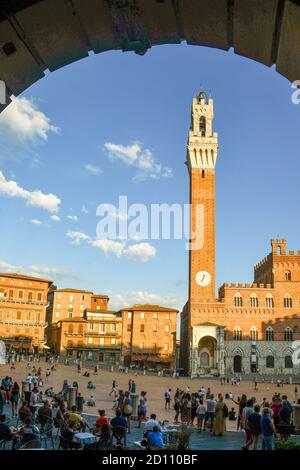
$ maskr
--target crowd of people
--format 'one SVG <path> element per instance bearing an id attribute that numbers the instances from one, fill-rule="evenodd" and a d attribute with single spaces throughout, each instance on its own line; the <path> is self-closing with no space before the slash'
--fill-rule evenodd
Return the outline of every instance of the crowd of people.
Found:
<path id="1" fill-rule="evenodd" d="M 117 381 L 113 380 L 108 394 L 112 399 L 113 418 L 108 418 L 104 409 L 98 409 L 99 417 L 92 424 L 82 417 L 83 406 L 96 407 L 95 393 L 96 387 L 90 376 L 93 373 L 98 375 L 98 369 L 93 372 L 83 371 L 77 367 L 77 371 L 86 378 L 86 389 L 90 395 L 85 399 L 81 392 L 77 381 L 64 380 L 61 389 L 55 391 L 52 386 L 47 386 L 47 376 L 57 370 L 58 365 L 51 361 L 43 365 L 27 362 L 22 392 L 19 383 L 8 375 L 2 378 L 0 389 L 0 437 L 4 434 L 11 440 L 14 448 L 18 442 L 22 441 L 24 433 L 37 437 L 49 423 L 60 430 L 60 436 L 74 448 L 79 448 L 73 438 L 76 432 L 87 430 L 107 442 L 109 437 L 113 436 L 117 428 L 122 429 L 123 438 L 132 431 L 132 415 L 137 414 L 137 427 L 141 428 L 143 423 L 143 438 L 151 449 L 164 447 L 161 426 L 154 414 L 148 414 L 147 390 L 142 390 L 138 393 L 136 381 L 130 377 L 127 386 L 119 390 Z M 206 433 L 216 437 L 224 436 L 229 421 L 236 421 L 236 431 L 243 431 L 245 435 L 244 450 L 261 448 L 266 449 L 274 449 L 275 437 L 286 441 L 293 430 L 293 407 L 286 394 L 276 393 L 269 400 L 265 398 L 258 402 L 254 396 L 241 395 L 236 398 L 232 392 L 214 394 L 210 387 L 206 389 L 203 385 L 198 391 L 192 391 L 188 385 L 184 390 L 177 388 L 174 393 L 170 387 L 164 391 L 164 402 L 165 414 L 174 411 L 174 425 L 182 424 L 201 433 Z M 76 394 L 72 408 L 68 410 L 66 405 L 70 389 Z M 240 385 L 240 378 L 236 377 L 231 380 L 222 379 L 222 385 Z M 8 417 L 20 419 L 21 427 L 8 426 Z"/>

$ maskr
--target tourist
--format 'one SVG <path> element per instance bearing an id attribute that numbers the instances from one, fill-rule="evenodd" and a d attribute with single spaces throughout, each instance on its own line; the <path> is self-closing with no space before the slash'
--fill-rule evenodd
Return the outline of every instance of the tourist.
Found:
<path id="1" fill-rule="evenodd" d="M 211 392 L 211 390 L 209 386 L 206 393 L 206 400 L 210 398 Z"/>
<path id="2" fill-rule="evenodd" d="M 196 412 L 197 416 L 197 428 L 200 433 L 202 429 L 202 427 L 203 423 L 204 424 L 206 413 L 207 410 L 205 404 L 204 406 L 203 398 L 201 398 L 198 405 Z"/>
<path id="3" fill-rule="evenodd" d="M 181 422 L 185 424 L 188 424 L 190 420 L 190 411 L 188 394 L 186 394 L 185 399 L 184 397 L 181 401 L 181 410 L 180 408 L 181 414 Z"/>
<path id="4" fill-rule="evenodd" d="M 222 436 L 226 430 L 226 419 L 228 416 L 228 412 L 227 405 L 224 403 L 222 394 L 221 396 L 220 394 L 215 410 L 215 417 L 213 431 L 213 435 L 216 436 Z"/>
<path id="5" fill-rule="evenodd" d="M 282 406 L 279 412 L 279 420 L 278 427 L 280 434 L 281 440 L 286 440 L 289 438 L 290 432 L 290 425 L 291 421 L 292 409 L 287 400 L 283 398 L 282 402 Z"/>
<path id="6" fill-rule="evenodd" d="M 154 426 L 153 430 L 148 433 L 147 435 L 147 439 L 148 447 L 151 449 L 163 449 L 164 445 L 163 440 L 163 436 L 158 426 Z"/>
<path id="7" fill-rule="evenodd" d="M 251 433 L 253 446 L 253 450 L 257 450 L 258 443 L 261 432 L 261 422 L 260 407 L 259 403 L 254 406 L 253 412 L 249 414 L 247 421 L 247 425 Z M 252 443 L 247 443 L 244 447 L 243 449 L 248 450 L 251 444 Z"/>
<path id="8" fill-rule="evenodd" d="M 124 427 L 126 430 L 127 428 L 127 422 L 126 418 L 123 417 L 120 409 L 117 409 L 116 411 L 116 415 L 111 421 L 111 426 L 112 428 L 117 427 Z"/>
<path id="9" fill-rule="evenodd" d="M 157 427 L 159 430 L 160 432 L 160 426 L 158 420 L 157 422 L 157 418 L 156 414 L 152 413 L 150 416 L 150 419 L 146 422 L 145 429 L 145 434 L 146 434 L 151 431 L 153 431 L 154 427 Z"/>
<path id="10" fill-rule="evenodd" d="M 30 395 L 29 403 L 29 407 L 33 415 L 35 412 L 37 403 L 38 393 L 38 389 L 36 388 L 34 388 Z"/>
<path id="11" fill-rule="evenodd" d="M 94 370 L 94 375 L 98 375 L 98 367 L 99 366 L 95 365 Z"/>
<path id="12" fill-rule="evenodd" d="M 132 380 L 130 389 L 130 393 L 132 394 L 136 394 L 136 384 L 134 380 Z"/>
<path id="13" fill-rule="evenodd" d="M 213 428 L 215 416 L 216 407 L 217 403 L 215 399 L 213 394 L 211 394 L 209 399 L 207 399 L 206 405 L 207 407 L 204 425 L 203 431 L 205 431 L 208 421 L 210 424 L 210 432 L 213 432 Z"/>
<path id="14" fill-rule="evenodd" d="M 13 417 L 17 415 L 17 411 L 18 403 L 20 399 L 20 388 L 17 382 L 14 382 L 13 386 L 12 386 L 10 399 L 11 401 L 12 411 L 12 415 Z"/>
<path id="15" fill-rule="evenodd" d="M 164 394 L 165 404 L 165 408 L 166 410 L 170 410 L 171 398 L 171 388 L 170 388 L 166 390 Z"/>
<path id="16" fill-rule="evenodd" d="M 116 380 L 113 380 L 112 385 L 111 391 L 110 391 L 109 395 L 110 397 L 113 392 L 115 398 L 117 395 L 117 385 Z M 130 391 L 130 388 L 129 389 Z"/>
<path id="17" fill-rule="evenodd" d="M 69 425 L 74 429 L 80 429 L 84 432 L 86 428 L 88 425 L 86 421 L 77 413 L 77 406 L 75 405 L 74 404 L 71 408 L 71 412 L 68 418 Z"/>
<path id="18" fill-rule="evenodd" d="M 198 400 L 195 393 L 192 393 L 191 398 L 189 402 L 190 417 L 190 421 L 189 424 L 193 426 L 194 425 L 194 421 L 197 416 Z"/>
<path id="19" fill-rule="evenodd" d="M 55 418 L 57 427 L 61 427 L 64 422 L 65 422 L 65 418 L 66 408 L 64 402 L 61 402 L 58 407 L 57 411 L 56 416 Z"/>
<path id="20" fill-rule="evenodd" d="M 131 417 L 133 410 L 133 406 L 132 408 L 133 403 L 132 399 L 130 396 L 130 395 L 129 391 L 125 391 L 123 405 L 123 415 L 127 420 L 128 433 L 132 432 L 131 431 Z"/>
<path id="21" fill-rule="evenodd" d="M 279 417 L 280 411 L 282 407 L 282 402 L 279 394 L 277 395 L 275 394 L 272 400 L 272 404 L 271 406 L 273 418 L 274 426 L 277 431 L 277 429 L 279 422 Z"/>
<path id="22" fill-rule="evenodd" d="M 72 385 L 75 389 L 76 399 L 78 395 L 79 386 L 77 381 L 73 381 L 73 385 Z"/>
<path id="23" fill-rule="evenodd" d="M 179 398 L 175 396 L 174 401 L 174 408 L 175 412 L 174 423 L 177 424 L 178 424 L 179 421 L 178 420 L 180 412 L 180 402 Z"/>
<path id="24" fill-rule="evenodd" d="M 45 390 L 45 395 L 48 397 L 52 397 L 54 396 L 53 387 L 50 387 Z"/>
<path id="25" fill-rule="evenodd" d="M 270 409 L 268 408 L 263 408 L 262 413 L 261 423 L 262 445 L 262 450 L 273 450 L 274 448 L 274 440 L 275 428 L 273 424 L 272 420 L 270 416 Z"/>
<path id="26" fill-rule="evenodd" d="M 101 426 L 104 424 L 108 425 L 108 420 L 105 415 L 105 410 L 98 410 L 99 416 L 99 418 L 97 418 L 96 423 L 97 424 Z"/>
<path id="27" fill-rule="evenodd" d="M 3 385 L 1 385 L 0 390 L 0 415 L 2 415 L 4 406 L 6 402 L 6 393 Z"/>
<path id="28" fill-rule="evenodd" d="M 91 397 L 87 400 L 87 406 L 92 407 L 96 406 L 95 398 L 93 396 L 89 396 Z"/>
<path id="29" fill-rule="evenodd" d="M 5 376 L 2 380 L 1 385 L 2 385 L 5 392 L 5 402 L 8 403 L 9 403 L 9 398 L 11 386 L 11 379 L 7 376 Z"/>
<path id="30" fill-rule="evenodd" d="M 81 393 L 79 391 L 77 398 L 76 397 L 76 402 L 77 410 L 80 412 L 84 411 L 83 410 L 83 406 L 85 402 L 85 400 Z"/>
<path id="31" fill-rule="evenodd" d="M 32 416 L 32 414 L 30 410 L 29 405 L 27 401 L 23 401 L 23 402 L 19 410 L 18 414 L 21 421 L 24 422 L 26 418 L 31 418 Z"/>
<path id="32" fill-rule="evenodd" d="M 138 412 L 138 427 L 141 427 L 141 422 L 145 420 L 146 419 L 147 409 L 147 403 L 146 392 L 144 392 L 142 391 L 139 399 Z"/>
<path id="33" fill-rule="evenodd" d="M 13 450 L 14 448 L 14 446 L 17 432 L 13 429 L 10 428 L 7 423 L 7 419 L 6 415 L 2 415 L 4 414 L 0 415 L 0 440 L 5 439 L 3 440 L 11 441 L 13 442 L 12 447 Z"/>
<path id="34" fill-rule="evenodd" d="M 247 398 L 245 394 L 243 394 L 240 398 L 239 396 L 237 401 L 235 401 L 232 397 L 232 400 L 234 403 L 238 405 L 239 409 L 238 410 L 238 417 L 237 426 L 237 430 L 242 429 L 242 416 L 243 410 L 245 407 L 247 403 Z"/>
<path id="35" fill-rule="evenodd" d="M 96 388 L 92 381 L 89 381 L 87 385 L 87 389 L 96 389 Z"/>
<path id="36" fill-rule="evenodd" d="M 236 416 L 236 412 L 234 408 L 233 406 L 229 412 L 228 419 L 231 421 L 236 421 L 237 417 Z"/>
<path id="37" fill-rule="evenodd" d="M 248 420 L 249 416 L 254 412 L 253 406 L 253 402 L 252 400 L 248 400 L 245 407 L 243 409 L 241 419 L 241 426 L 243 430 L 244 428 L 245 434 L 245 443 L 243 447 L 241 448 L 244 450 L 248 450 L 249 446 L 251 445 L 253 441 L 253 437 L 250 426 L 249 427 Z"/>
<path id="38" fill-rule="evenodd" d="M 43 393 L 44 392 L 40 391 L 37 396 L 37 403 L 40 404 L 44 403 L 43 394 Z"/>

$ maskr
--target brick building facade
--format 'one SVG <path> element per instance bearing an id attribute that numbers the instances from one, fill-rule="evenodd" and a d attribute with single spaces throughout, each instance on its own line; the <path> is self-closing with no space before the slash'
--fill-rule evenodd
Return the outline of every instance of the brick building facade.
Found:
<path id="1" fill-rule="evenodd" d="M 13 349 L 16 351 L 25 353 L 42 351 L 46 343 L 45 331 L 47 326 L 46 319 L 46 311 L 48 291 L 53 282 L 51 281 L 35 277 L 23 275 L 15 273 L 0 273 L 0 339 L 6 343 L 7 349 Z"/>
<path id="2" fill-rule="evenodd" d="M 207 100 L 205 93 L 200 93 L 192 102 L 192 121 L 188 139 L 187 162 L 190 178 L 190 200 L 192 207 L 191 227 L 193 235 L 199 228 L 197 214 L 201 213 L 200 207 L 204 216 L 204 228 L 202 244 L 194 249 L 191 243 L 189 262 L 189 298 L 181 314 L 181 340 L 180 363 L 191 376 L 207 373 L 226 374 L 238 373 L 295 374 L 300 372 L 300 367 L 295 358 L 293 341 L 300 340 L 300 252 L 286 251 L 286 240 L 278 239 L 271 240 L 271 253 L 254 267 L 254 282 L 250 284 L 224 284 L 220 287 L 217 299 L 215 295 L 215 213 L 214 209 L 215 193 L 214 181 L 218 146 L 218 134 L 212 131 L 213 111 L 213 99 Z"/>

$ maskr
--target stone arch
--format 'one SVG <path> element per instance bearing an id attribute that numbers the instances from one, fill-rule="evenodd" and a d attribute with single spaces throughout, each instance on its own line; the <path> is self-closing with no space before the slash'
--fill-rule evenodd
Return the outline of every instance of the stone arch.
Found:
<path id="1" fill-rule="evenodd" d="M 200 369 L 204 369 L 207 370 L 216 367 L 216 354 L 217 342 L 215 338 L 211 336 L 207 335 L 201 338 L 198 343 L 198 362 Z"/>
<path id="2" fill-rule="evenodd" d="M 241 355 L 239 356 L 244 357 L 245 355 L 243 349 L 239 347 L 237 347 L 233 349 L 231 355 L 231 357 L 234 357 L 236 355 Z"/>
<path id="3" fill-rule="evenodd" d="M 52 72 L 64 66 L 88 56 L 90 51 L 96 53 L 111 50 L 133 51 L 139 55 L 145 54 L 149 48 L 155 45 L 180 43 L 184 40 L 188 44 L 218 48 L 226 52 L 232 48 L 235 53 L 269 66 L 275 64 L 278 72 L 293 81 L 300 77 L 300 58 L 298 53 L 300 12 L 300 7 L 295 0 L 287 0 L 283 2 L 233 2 L 229 0 L 203 0 L 200 6 L 199 2 L 129 1 L 125 2 L 107 1 L 87 2 L 83 0 L 68 2 L 57 0 L 22 0 L 22 2 L 6 2 L 5 7 L 0 12 L 0 23 L 3 33 L 0 79 L 6 82 L 8 95 L 18 95 L 38 80 L 44 77 L 46 69 Z M 254 16 L 256 21 L 250 21 Z"/>

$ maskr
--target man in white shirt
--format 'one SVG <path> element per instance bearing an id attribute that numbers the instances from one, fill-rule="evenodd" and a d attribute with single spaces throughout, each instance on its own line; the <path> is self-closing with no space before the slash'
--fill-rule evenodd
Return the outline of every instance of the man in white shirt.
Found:
<path id="1" fill-rule="evenodd" d="M 30 372 L 26 378 L 26 382 L 31 383 L 32 383 L 33 379 L 33 377 Z"/>
<path id="2" fill-rule="evenodd" d="M 145 427 L 145 431 L 146 433 L 152 431 L 155 426 L 159 428 L 159 431 L 161 431 L 160 426 L 157 420 L 156 419 L 156 414 L 151 414 L 150 418 L 146 423 Z"/>
<path id="3" fill-rule="evenodd" d="M 210 432 L 214 431 L 213 430 L 213 426 L 215 417 L 215 413 L 217 402 L 214 398 L 214 395 L 212 394 L 211 393 L 210 397 L 206 402 L 207 408 L 204 425 L 204 430 L 203 428 L 204 432 L 208 422 L 209 420 L 210 422 Z"/>

